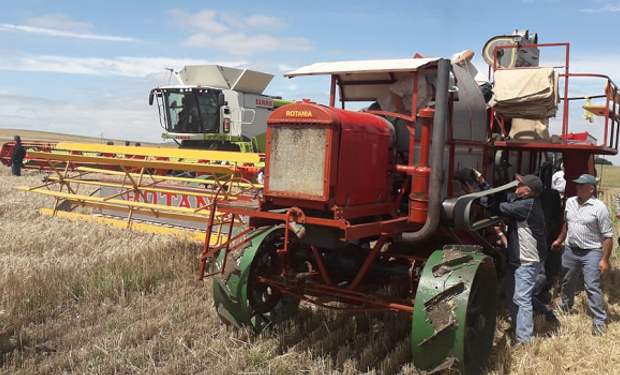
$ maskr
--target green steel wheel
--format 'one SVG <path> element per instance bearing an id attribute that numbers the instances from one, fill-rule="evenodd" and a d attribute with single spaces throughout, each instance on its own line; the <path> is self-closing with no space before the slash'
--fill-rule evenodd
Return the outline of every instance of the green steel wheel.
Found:
<path id="1" fill-rule="evenodd" d="M 497 296 L 497 279 L 492 259 L 481 252 L 478 246 L 448 246 L 443 250 L 434 252 L 428 260 L 423 270 L 417 291 L 414 308 L 412 328 L 412 341 L 414 365 L 422 370 L 428 371 L 454 367 L 465 375 L 481 374 L 487 366 L 492 347 L 496 322 Z"/>
<path id="2" fill-rule="evenodd" d="M 296 315 L 299 303 L 299 299 L 292 297 L 255 280 L 259 276 L 267 277 L 280 274 L 283 268 L 276 251 L 283 248 L 284 229 L 281 225 L 269 229 L 265 232 L 247 241 L 246 244 L 229 253 L 225 266 L 224 272 L 213 277 L 213 289 L 215 306 L 218 314 L 224 322 L 239 327 L 250 326 L 258 333 L 267 326 L 280 324 L 290 319 Z M 221 269 L 225 254 L 221 251 L 216 264 L 217 268 Z M 265 230 L 260 228 L 248 235 L 248 239 L 257 231 Z"/>

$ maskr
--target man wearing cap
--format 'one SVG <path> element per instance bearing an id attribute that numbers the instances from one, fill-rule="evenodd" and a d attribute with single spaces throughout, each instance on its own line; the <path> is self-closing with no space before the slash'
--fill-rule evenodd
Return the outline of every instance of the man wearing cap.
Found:
<path id="1" fill-rule="evenodd" d="M 595 197 L 596 183 L 596 178 L 589 174 L 583 174 L 577 179 L 573 180 L 577 185 L 577 195 L 567 199 L 564 215 L 565 223 L 559 237 L 552 243 L 552 248 L 559 249 L 564 241 L 565 248 L 562 258 L 563 277 L 560 308 L 566 312 L 570 311 L 574 303 L 574 296 L 581 269 L 583 269 L 584 281 L 590 310 L 593 315 L 593 327 L 592 334 L 599 335 L 603 333 L 607 318 L 601 286 L 601 275 L 608 271 L 610 266 L 609 261 L 613 245 L 613 228 L 610 214 L 605 204 Z"/>
<path id="2" fill-rule="evenodd" d="M 542 181 L 535 175 L 517 176 L 518 183 L 515 193 L 508 196 L 506 201 L 479 202 L 491 211 L 507 218 L 507 237 L 508 267 L 506 277 L 506 297 L 512 322 L 519 342 L 523 343 L 529 341 L 533 338 L 534 326 L 534 318 L 532 300 L 537 277 L 543 269 L 547 254 L 546 229 L 543 209 L 538 197 L 543 189 Z M 473 175 L 483 191 L 491 187 L 478 172 Z"/>

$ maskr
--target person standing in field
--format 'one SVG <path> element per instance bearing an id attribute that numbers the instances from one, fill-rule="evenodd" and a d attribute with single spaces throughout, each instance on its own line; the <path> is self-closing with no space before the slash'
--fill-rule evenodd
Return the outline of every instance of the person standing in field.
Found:
<path id="1" fill-rule="evenodd" d="M 507 218 L 506 244 L 508 264 L 505 282 L 506 298 L 512 323 L 519 343 L 526 343 L 534 338 L 534 312 L 533 299 L 535 291 L 537 276 L 542 272 L 547 255 L 546 228 L 544 214 L 540 201 L 538 197 L 543 190 L 543 184 L 539 177 L 533 175 L 517 176 L 518 184 L 515 192 L 509 194 L 503 200 L 493 199 L 486 201 L 480 201 L 481 205 L 492 212 Z M 474 170 L 464 169 L 458 173 L 462 176 L 471 175 L 472 179 L 480 186 L 481 190 L 487 190 L 491 187 L 480 173 Z"/>
<path id="2" fill-rule="evenodd" d="M 551 187 L 559 192 L 562 199 L 564 198 L 566 183 L 565 177 L 564 166 L 563 161 L 560 165 L 560 169 L 553 174 L 552 177 L 552 185 Z"/>
<path id="3" fill-rule="evenodd" d="M 601 275 L 605 274 L 610 268 L 609 260 L 613 245 L 613 228 L 610 214 L 605 204 L 595 197 L 596 186 L 597 182 L 595 177 L 589 174 L 583 174 L 577 179 L 573 180 L 577 185 L 577 195 L 567 199 L 564 217 L 565 223 L 559 236 L 552 244 L 552 248 L 558 250 L 564 242 L 565 247 L 562 259 L 563 278 L 561 296 L 560 309 L 568 313 L 573 308 L 575 291 L 580 274 L 583 268 L 584 283 L 588 298 L 589 308 L 593 316 L 593 322 L 592 335 L 603 335 L 607 317 L 601 285 Z"/>
<path id="4" fill-rule="evenodd" d="M 23 160 L 26 155 L 26 151 L 21 143 L 21 139 L 19 135 L 14 136 L 15 143 L 13 149 L 11 157 L 11 167 L 13 176 L 21 176 L 21 169 L 23 165 Z"/>
<path id="5" fill-rule="evenodd" d="M 614 204 L 615 217 L 618 219 L 620 219 L 620 191 L 619 191 L 615 199 Z M 618 246 L 620 246 L 620 235 L 617 239 Z"/>

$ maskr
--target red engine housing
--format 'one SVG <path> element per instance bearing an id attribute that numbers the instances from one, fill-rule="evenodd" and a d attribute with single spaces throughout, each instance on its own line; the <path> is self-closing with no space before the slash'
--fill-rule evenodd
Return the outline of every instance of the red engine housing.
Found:
<path id="1" fill-rule="evenodd" d="M 306 102 L 299 102 L 279 108 L 268 118 L 265 199 L 279 205 L 320 209 L 350 208 L 348 217 L 368 216 L 368 212 L 363 206 L 383 206 L 391 200 L 392 181 L 391 173 L 394 169 L 394 159 L 390 144 L 390 128 L 387 121 L 375 115 L 337 109 Z M 373 215 L 390 211 L 384 207 L 375 212 L 371 209 Z"/>

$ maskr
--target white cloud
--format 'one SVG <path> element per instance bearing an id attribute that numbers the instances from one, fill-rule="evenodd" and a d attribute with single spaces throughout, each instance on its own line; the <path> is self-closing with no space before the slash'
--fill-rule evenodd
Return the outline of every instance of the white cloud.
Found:
<path id="1" fill-rule="evenodd" d="M 306 38 L 291 38 L 287 37 L 281 38 L 275 37 L 268 35 L 255 35 L 249 36 L 242 33 L 231 33 L 215 36 L 203 33 L 199 33 L 191 36 L 183 42 L 184 46 L 207 48 L 216 48 L 225 50 L 234 55 L 252 55 L 259 52 L 270 52 L 278 50 L 293 51 L 307 51 L 313 48 L 314 43 Z"/>
<path id="2" fill-rule="evenodd" d="M 0 32 L 5 31 L 21 32 L 54 37 L 60 37 L 84 39 L 105 41 L 126 42 L 135 42 L 139 40 L 127 37 L 103 35 L 87 33 L 78 33 L 70 31 L 22 25 L 4 24 L 0 24 Z"/>
<path id="3" fill-rule="evenodd" d="M 280 31 L 286 29 L 287 25 L 285 21 L 279 18 L 272 16 L 256 14 L 245 17 L 233 13 L 219 12 L 218 15 L 224 23 L 228 24 L 231 28 L 247 30 L 252 29 L 257 29 L 263 31 L 266 29 L 273 31 Z"/>
<path id="4" fill-rule="evenodd" d="M 280 30 L 284 29 L 286 26 L 285 22 L 279 18 L 265 15 L 252 15 L 246 18 L 241 22 L 246 26 L 252 28 L 266 28 Z"/>
<path id="5" fill-rule="evenodd" d="M 51 29 L 67 31 L 71 31 L 77 33 L 89 33 L 93 28 L 93 23 L 72 20 L 68 15 L 59 13 L 52 13 L 26 20 L 27 25 L 45 29 Z"/>
<path id="6" fill-rule="evenodd" d="M 580 12 L 591 13 L 605 13 L 616 12 L 620 12 L 620 3 L 615 3 L 617 4 L 609 4 L 601 6 L 596 8 L 592 8 L 580 9 Z"/>
<path id="7" fill-rule="evenodd" d="M 169 12 L 173 23 L 181 28 L 196 31 L 180 44 L 191 47 L 219 49 L 235 55 L 251 55 L 263 52 L 272 52 L 277 50 L 292 51 L 306 51 L 314 48 L 314 42 L 308 39 L 300 37 L 281 37 L 268 34 L 264 30 L 275 31 L 284 30 L 287 26 L 284 20 L 270 15 L 254 14 L 247 16 L 240 14 L 216 11 L 211 9 L 204 9 L 194 12 L 183 9 L 174 9 Z M 259 30 L 259 33 L 249 32 L 253 30 Z"/>
<path id="8" fill-rule="evenodd" d="M 208 9 L 204 9 L 194 13 L 188 11 L 183 9 L 174 9 L 168 12 L 172 17 L 172 22 L 178 26 L 187 29 L 198 30 L 210 33 L 223 33 L 228 31 L 228 27 L 215 19 L 219 12 Z"/>
<path id="9" fill-rule="evenodd" d="M 144 77 L 150 74 L 163 74 L 166 67 L 174 67 L 178 70 L 187 65 L 217 64 L 226 66 L 235 67 L 246 65 L 247 61 L 216 61 L 218 62 L 190 59 L 124 57 L 112 59 L 98 58 L 84 58 L 50 55 L 31 55 L 0 51 L 0 70 L 11 71 L 50 72 L 72 74 L 78 74 L 102 76 L 113 76 Z"/>
<path id="10" fill-rule="evenodd" d="M 148 106 L 145 99 L 145 94 L 139 94 L 109 98 L 101 98 L 92 105 L 84 105 L 80 106 L 59 101 L 31 97 L 0 94 L 0 109 L 5 115 L 0 121 L 0 127 L 57 132 L 61 133 L 97 137 L 102 133 L 108 138 L 150 142 L 160 142 L 161 131 L 156 108 Z"/>
<path id="11" fill-rule="evenodd" d="M 278 64 L 277 67 L 278 70 L 284 72 L 286 72 L 294 70 L 295 68 L 289 65 L 285 64 Z"/>

